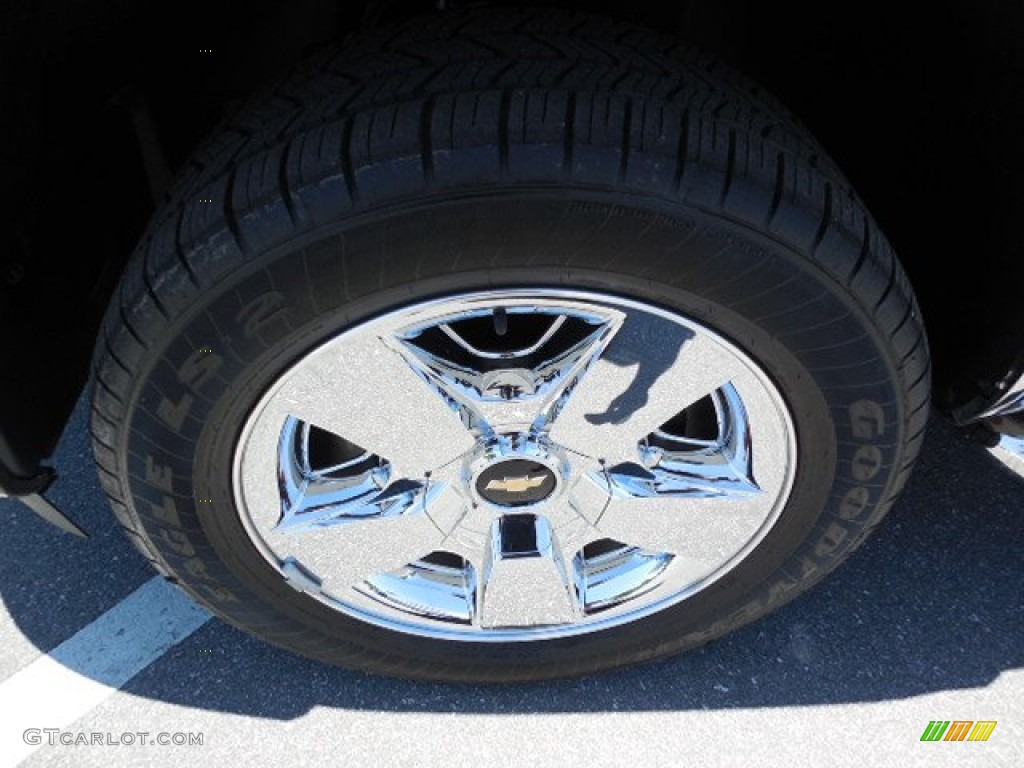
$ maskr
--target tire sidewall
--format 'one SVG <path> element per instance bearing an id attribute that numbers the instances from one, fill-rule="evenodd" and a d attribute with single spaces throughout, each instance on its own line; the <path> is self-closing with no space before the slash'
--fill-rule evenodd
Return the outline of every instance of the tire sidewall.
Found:
<path id="1" fill-rule="evenodd" d="M 170 570 L 202 601 L 236 625 L 275 625 L 264 636 L 280 643 L 301 628 L 309 634 L 304 653 L 319 658 L 404 675 L 474 679 L 570 675 L 662 655 L 709 640 L 770 610 L 815 580 L 851 549 L 879 516 L 900 460 L 903 409 L 891 356 L 869 313 L 832 276 L 808 259 L 748 228 L 686 207 L 591 190 L 560 190 L 556 192 L 519 190 L 514 196 L 425 201 L 383 209 L 310 232 L 266 253 L 207 289 L 171 324 L 162 344 L 149 350 L 148 364 L 134 391 L 123 456 L 136 510 Z M 249 540 L 236 509 L 231 474 L 237 442 L 251 410 L 277 378 L 301 357 L 344 330 L 406 305 L 464 292 L 566 287 L 645 302 L 700 322 L 736 345 L 760 365 L 786 399 L 795 426 L 798 461 L 791 498 L 765 540 L 722 579 L 678 604 L 632 623 L 576 637 L 522 643 L 425 640 L 365 624 L 290 588 Z M 837 364 L 836 345 L 843 346 L 842 362 Z"/>

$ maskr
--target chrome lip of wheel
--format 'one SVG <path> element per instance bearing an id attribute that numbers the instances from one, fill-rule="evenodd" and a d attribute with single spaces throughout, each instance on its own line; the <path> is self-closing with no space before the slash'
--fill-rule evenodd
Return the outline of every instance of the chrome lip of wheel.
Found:
<path id="1" fill-rule="evenodd" d="M 405 307 L 346 330 L 300 359 L 279 378 L 251 412 L 234 454 L 234 496 L 244 528 L 265 559 L 292 587 L 345 614 L 385 628 L 424 637 L 478 641 L 527 641 L 587 633 L 641 619 L 688 598 L 731 571 L 771 531 L 790 493 L 796 461 L 794 428 L 784 399 L 766 374 L 738 347 L 697 322 L 636 301 L 589 292 L 517 289 L 464 294 Z"/>

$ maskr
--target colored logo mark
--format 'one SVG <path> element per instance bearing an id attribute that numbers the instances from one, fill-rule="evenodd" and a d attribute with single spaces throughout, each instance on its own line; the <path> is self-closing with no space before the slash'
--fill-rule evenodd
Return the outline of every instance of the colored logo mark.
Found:
<path id="1" fill-rule="evenodd" d="M 919 741 L 987 741 L 997 724 L 997 721 L 930 721 Z"/>

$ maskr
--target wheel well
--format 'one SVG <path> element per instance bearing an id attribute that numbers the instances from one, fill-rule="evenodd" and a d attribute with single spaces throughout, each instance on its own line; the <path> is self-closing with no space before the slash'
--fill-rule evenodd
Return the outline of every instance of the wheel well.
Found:
<path id="1" fill-rule="evenodd" d="M 125 0 L 111 0 L 85 8 L 77 3 L 11 5 L 2 12 L 10 65 L 5 92 L 3 166 L 9 169 L 0 213 L 8 237 L 0 250 L 0 320 L 8 330 L 2 347 L 11 373 L 0 387 L 0 462 L 22 473 L 50 451 L 85 379 L 98 322 L 122 268 L 155 205 L 128 104 L 144 104 L 168 167 L 180 168 L 199 139 L 252 90 L 326 42 L 356 33 L 366 25 L 448 4 L 417 0 L 373 0 L 355 5 L 328 0 L 164 3 L 155 14 Z M 1021 233 L 1011 225 L 1023 199 L 1012 183 L 1024 170 L 1024 144 L 1017 139 L 1024 120 L 1024 44 L 1024 8 L 1005 3 L 984 13 L 965 1 L 931 9 L 926 32 L 919 12 L 873 1 L 839 17 L 832 6 L 728 0 L 721 2 L 566 2 L 557 4 L 646 22 L 717 53 L 763 84 L 805 122 L 845 172 L 895 245 L 916 289 L 930 334 L 940 394 L 960 399 L 985 367 L 997 370 L 1020 346 L 1007 330 L 1019 315 Z"/>

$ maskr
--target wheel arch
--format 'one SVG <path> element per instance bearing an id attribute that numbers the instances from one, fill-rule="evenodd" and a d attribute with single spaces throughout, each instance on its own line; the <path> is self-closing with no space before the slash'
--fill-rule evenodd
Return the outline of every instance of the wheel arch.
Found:
<path id="1" fill-rule="evenodd" d="M 645 0 L 638 5 L 613 1 L 585 4 L 588 10 L 644 20 L 707 48 L 763 83 L 804 121 L 848 175 L 893 242 L 920 298 L 932 345 L 940 404 L 952 407 L 982 395 L 1018 358 L 1024 236 L 1012 226 L 1024 204 L 1011 185 L 1024 169 L 1024 146 L 1014 140 L 1024 117 L 1023 9 L 1004 5 L 985 12 L 965 1 L 932 13 L 929 20 L 941 33 L 923 35 L 918 14 L 878 4 L 838 23 L 828 10 L 739 0 L 716 4 L 689 2 L 670 8 Z M 297 60 L 323 37 L 343 37 L 354 32 L 371 11 L 383 19 L 425 9 L 429 2 L 372 3 L 342 16 L 331 2 L 282 3 L 264 0 L 240 24 L 230 3 L 215 4 L 209 15 L 196 15 L 211 4 L 175 5 L 176 57 L 162 63 L 144 22 L 126 3 L 105 2 L 87 25 L 68 3 L 67 13 L 49 15 L 11 7 L 9 30 L 28 45 L 63 53 L 44 65 L 30 54 L 13 68 L 18 84 L 7 86 L 15 139 L 6 158 L 17 171 L 6 181 L 4 215 L 11 237 L 0 252 L 0 316 L 7 330 L 1 349 L 10 373 L 0 380 L 0 465 L 19 479 L 32 476 L 51 451 L 89 373 L 88 363 L 104 307 L 153 206 L 131 119 L 112 97 L 132 86 L 146 100 L 170 166 L 181 167 L 196 142 L 245 91 Z M 212 79 L 200 39 L 234 40 L 229 48 L 209 42 L 209 50 L 232 50 L 231 66 Z M 71 66 L 89 86 L 76 91 L 65 86 L 43 105 L 39 91 L 54 86 Z M 70 110 L 79 118 L 77 130 L 56 130 L 51 121 Z M 938 249 L 964 254 L 953 271 L 939 268 Z M 937 220 L 954 224 L 925 237 L 923 224 Z M 289 34 L 281 34 L 281 18 L 293 20 Z M 55 175 L 63 182 L 56 189 L 44 182 Z M 139 71 L 157 73 L 139 85 Z M 61 376 L 47 375 L 57 363 Z"/>

